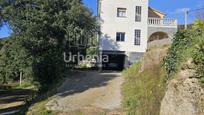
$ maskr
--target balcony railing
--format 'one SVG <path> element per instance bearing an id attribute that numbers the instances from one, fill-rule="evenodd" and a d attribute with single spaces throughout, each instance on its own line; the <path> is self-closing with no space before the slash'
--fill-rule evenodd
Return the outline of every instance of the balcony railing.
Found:
<path id="1" fill-rule="evenodd" d="M 165 26 L 163 27 L 168 26 L 173 27 L 177 27 L 177 20 L 175 19 L 171 19 L 163 18 L 165 19 L 157 18 L 148 18 L 148 25 L 151 26 Z"/>

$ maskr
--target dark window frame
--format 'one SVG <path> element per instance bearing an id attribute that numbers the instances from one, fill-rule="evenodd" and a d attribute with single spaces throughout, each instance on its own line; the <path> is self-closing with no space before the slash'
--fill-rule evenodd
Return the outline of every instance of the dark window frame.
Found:
<path id="1" fill-rule="evenodd" d="M 136 6 L 135 9 L 135 21 L 137 22 L 141 22 L 142 18 L 142 6 Z"/>
<path id="2" fill-rule="evenodd" d="M 116 32 L 116 42 L 125 42 L 125 32 Z"/>
<path id="3" fill-rule="evenodd" d="M 135 29 L 135 34 L 134 41 L 134 45 L 141 45 L 141 33 L 142 33 L 140 29 Z"/>

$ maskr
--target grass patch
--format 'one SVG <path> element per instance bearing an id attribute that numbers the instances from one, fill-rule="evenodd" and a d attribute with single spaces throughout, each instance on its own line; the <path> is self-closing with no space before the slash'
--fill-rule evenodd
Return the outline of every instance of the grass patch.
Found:
<path id="1" fill-rule="evenodd" d="M 48 102 L 50 99 L 49 97 L 48 99 L 46 99 L 42 101 L 36 103 L 31 107 L 27 113 L 27 115 L 55 115 L 58 113 L 56 112 L 47 110 L 45 106 Z"/>
<path id="2" fill-rule="evenodd" d="M 163 68 L 159 65 L 155 65 L 154 67 L 147 69 L 140 73 L 139 72 L 140 67 L 140 63 L 134 65 L 127 70 L 123 72 L 124 75 L 126 80 L 123 86 L 123 93 L 124 97 L 123 102 L 124 107 L 127 109 L 128 113 L 128 115 L 159 115 L 160 109 L 160 104 L 165 92 L 165 83 L 164 81 L 165 77 L 165 73 Z"/>
<path id="3" fill-rule="evenodd" d="M 22 84 L 15 87 L 15 89 L 35 89 L 35 87 L 32 83 L 28 82 L 23 82 Z"/>

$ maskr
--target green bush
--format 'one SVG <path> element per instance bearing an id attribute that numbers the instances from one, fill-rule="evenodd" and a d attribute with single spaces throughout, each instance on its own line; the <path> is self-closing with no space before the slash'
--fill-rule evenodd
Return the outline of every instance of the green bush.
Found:
<path id="1" fill-rule="evenodd" d="M 204 84 L 204 68 L 203 70 L 204 66 L 204 35 L 203 35 L 197 38 L 197 44 L 195 45 L 195 49 L 193 55 L 194 53 L 193 57 L 194 63 L 195 63 L 198 77 L 202 78 L 201 79 L 201 83 Z"/>
<path id="2" fill-rule="evenodd" d="M 196 30 L 183 30 L 185 31 L 180 31 L 176 33 L 175 37 L 174 37 L 172 45 L 167 54 L 167 55 L 164 60 L 164 66 L 167 72 L 167 79 L 168 79 L 172 76 L 181 68 L 183 62 L 184 63 L 188 58 L 192 57 L 193 54 L 192 53 L 194 49 L 194 45 L 196 42 L 196 37 L 200 35 L 201 34 L 200 31 Z"/>
<path id="3" fill-rule="evenodd" d="M 199 24 L 195 23 L 194 25 L 194 29 L 192 30 L 179 31 L 175 36 L 173 43 L 167 54 L 167 55 L 164 60 L 164 65 L 167 72 L 167 79 L 169 79 L 181 69 L 183 65 L 188 59 L 193 58 L 194 63 L 195 67 L 194 67 L 197 73 L 197 76 L 201 78 L 201 83 L 204 84 L 204 43 L 204 33 L 202 30 L 200 23 Z"/>

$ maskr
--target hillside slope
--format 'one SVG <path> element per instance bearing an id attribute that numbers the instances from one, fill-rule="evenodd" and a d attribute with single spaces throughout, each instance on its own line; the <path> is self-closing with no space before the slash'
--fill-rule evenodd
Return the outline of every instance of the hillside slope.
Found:
<path id="1" fill-rule="evenodd" d="M 204 115 L 204 75 L 204 37 L 203 30 L 197 29 L 193 29 L 191 30 L 181 31 L 177 33 L 175 37 L 171 47 L 168 51 L 168 53 L 164 60 L 165 66 L 166 71 L 167 71 L 168 84 L 167 88 L 166 93 L 163 100 L 162 99 L 160 114 L 161 115 Z"/>
<path id="2" fill-rule="evenodd" d="M 129 68 L 123 72 L 126 78 L 123 87 L 123 93 L 124 97 L 123 102 L 124 106 L 127 110 L 129 115 L 183 115 L 204 115 L 204 68 L 204 36 L 202 31 L 194 30 L 184 31 L 178 32 L 173 40 L 171 46 L 166 44 L 151 46 L 140 61 L 136 64 Z"/>
<path id="3" fill-rule="evenodd" d="M 170 81 L 168 84 L 166 93 L 163 100 L 162 99 L 160 114 L 161 115 L 204 115 L 204 89 L 200 86 L 199 81 L 195 74 L 195 70 L 192 68 L 191 60 L 189 60 L 184 66 L 182 70 L 178 72 L 175 78 L 171 80 Z"/>
<path id="4" fill-rule="evenodd" d="M 158 115 L 160 111 L 160 103 L 165 93 L 165 74 L 164 67 L 162 67 L 162 63 L 163 58 L 166 54 L 168 47 L 168 45 L 158 46 L 151 45 L 152 47 L 143 57 L 140 62 L 139 62 L 123 72 L 123 74 L 125 77 L 125 82 L 123 86 L 123 93 L 124 97 L 123 102 L 124 107 L 127 109 L 129 115 Z"/>

